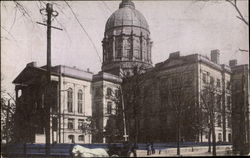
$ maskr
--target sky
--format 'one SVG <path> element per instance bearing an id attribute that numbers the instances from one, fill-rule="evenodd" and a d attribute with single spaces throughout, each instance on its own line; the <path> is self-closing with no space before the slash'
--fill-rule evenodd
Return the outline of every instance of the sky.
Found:
<path id="1" fill-rule="evenodd" d="M 151 34 L 151 38 L 153 42 L 152 55 L 153 64 L 164 61 L 168 58 L 170 53 L 180 51 L 181 55 L 185 55 L 197 53 L 210 57 L 210 51 L 216 49 L 220 49 L 220 60 L 221 64 L 228 64 L 229 60 L 233 59 L 237 59 L 239 64 L 249 64 L 249 53 L 240 52 L 238 48 L 249 50 L 249 28 L 243 22 L 236 18 L 237 13 L 231 5 L 223 0 L 204 1 L 184 0 L 167 0 L 165 1 L 134 1 L 136 9 L 140 11 L 145 17 L 148 23 Z M 54 9 L 60 14 L 57 17 L 53 18 L 52 25 L 63 29 L 63 31 L 52 29 L 52 66 L 59 65 L 65 65 L 85 70 L 88 68 L 94 73 L 98 73 L 101 69 L 101 63 L 98 56 L 102 57 L 102 42 L 106 22 L 113 12 L 119 8 L 120 1 L 68 1 L 68 2 L 82 26 L 79 25 L 71 10 L 64 1 L 50 1 L 53 5 Z M 14 95 L 14 86 L 12 82 L 25 67 L 27 63 L 34 61 L 40 66 L 46 65 L 46 27 L 38 24 L 35 22 L 44 22 L 45 16 L 41 15 L 39 10 L 45 7 L 46 0 L 42 2 L 34 1 L 19 1 L 27 11 L 28 15 L 24 16 L 21 10 L 16 8 L 13 1 L 1 1 L 1 88 Z M 248 4 L 247 0 L 238 0 L 237 4 L 244 16 L 248 19 Z M 88 35 L 93 42 L 90 42 Z"/>

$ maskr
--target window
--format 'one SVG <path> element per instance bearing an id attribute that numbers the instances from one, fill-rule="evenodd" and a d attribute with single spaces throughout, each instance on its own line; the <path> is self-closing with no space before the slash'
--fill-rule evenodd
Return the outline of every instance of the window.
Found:
<path id="1" fill-rule="evenodd" d="M 188 86 L 188 85 L 192 84 L 192 77 L 190 73 L 184 73 L 183 75 L 183 79 L 184 85 Z"/>
<path id="2" fill-rule="evenodd" d="M 78 93 L 78 113 L 83 113 L 83 106 L 82 108 L 83 104 L 83 94 L 82 90 L 79 90 Z"/>
<path id="3" fill-rule="evenodd" d="M 232 140 L 231 137 L 231 133 L 229 133 L 228 136 L 228 142 L 232 143 L 231 142 Z"/>
<path id="4" fill-rule="evenodd" d="M 112 96 L 112 89 L 111 88 L 107 88 L 107 96 Z"/>
<path id="5" fill-rule="evenodd" d="M 218 94 L 216 99 L 217 101 L 217 106 L 220 113 L 222 109 L 221 106 L 221 96 L 219 95 Z"/>
<path id="6" fill-rule="evenodd" d="M 130 48 L 126 48 L 124 51 L 123 56 L 125 59 L 128 59 L 130 54 Z"/>
<path id="7" fill-rule="evenodd" d="M 74 119 L 68 119 L 68 129 L 73 129 L 74 127 Z"/>
<path id="8" fill-rule="evenodd" d="M 57 131 L 58 121 L 57 123 L 57 118 L 56 117 L 52 117 L 52 129 L 53 131 Z"/>
<path id="9" fill-rule="evenodd" d="M 83 129 L 84 120 L 80 119 L 78 121 L 78 129 L 81 130 Z"/>
<path id="10" fill-rule="evenodd" d="M 211 75 L 210 80 L 210 84 L 213 85 L 214 83 L 214 79 Z"/>
<path id="11" fill-rule="evenodd" d="M 112 102 L 108 102 L 107 105 L 107 114 L 111 114 L 112 112 Z"/>
<path id="12" fill-rule="evenodd" d="M 75 143 L 74 139 L 74 135 L 70 135 L 68 136 L 69 142 L 70 143 Z"/>
<path id="13" fill-rule="evenodd" d="M 227 108 L 230 112 L 231 108 L 231 97 L 229 96 L 227 96 Z"/>
<path id="14" fill-rule="evenodd" d="M 226 89 L 229 90 L 230 90 L 230 86 L 231 86 L 229 81 L 227 81 L 226 84 Z"/>
<path id="15" fill-rule="evenodd" d="M 218 141 L 221 142 L 222 140 L 222 134 L 220 133 L 218 133 Z"/>
<path id="16" fill-rule="evenodd" d="M 204 72 L 202 75 L 202 79 L 204 83 L 207 83 L 207 80 L 206 82 L 207 78 L 207 76 Z"/>
<path id="17" fill-rule="evenodd" d="M 135 49 L 133 53 L 134 53 L 135 60 L 136 59 L 140 59 L 140 54 L 138 49 Z"/>
<path id="18" fill-rule="evenodd" d="M 220 87 L 220 79 L 217 79 L 217 87 Z"/>
<path id="19" fill-rule="evenodd" d="M 171 82 L 173 87 L 177 86 L 178 84 L 178 77 L 174 76 L 173 78 L 172 76 Z"/>
<path id="20" fill-rule="evenodd" d="M 72 88 L 69 88 L 67 92 L 68 95 L 67 98 L 68 96 L 67 100 L 68 112 L 73 112 L 73 92 Z"/>
<path id="21" fill-rule="evenodd" d="M 118 99 L 119 95 L 119 90 L 115 90 L 115 95 Z"/>
<path id="22" fill-rule="evenodd" d="M 231 119 L 229 115 L 227 118 L 227 123 L 228 121 L 227 127 L 230 128 L 232 127 Z"/>
<path id="23" fill-rule="evenodd" d="M 218 127 L 221 127 L 221 115 L 218 115 L 217 117 L 217 121 Z"/>
<path id="24" fill-rule="evenodd" d="M 117 57 L 115 58 L 120 59 L 121 59 L 122 55 L 122 48 L 120 47 L 118 48 L 117 49 Z"/>
<path id="25" fill-rule="evenodd" d="M 84 135 L 79 135 L 78 138 L 79 141 L 84 141 Z"/>

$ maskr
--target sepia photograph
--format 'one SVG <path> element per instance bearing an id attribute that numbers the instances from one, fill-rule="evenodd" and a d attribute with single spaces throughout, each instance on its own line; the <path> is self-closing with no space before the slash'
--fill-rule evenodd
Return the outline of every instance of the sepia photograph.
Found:
<path id="1" fill-rule="evenodd" d="M 39 1 L 13 1 L 1 1 L 1 136 L 1 158 L 68 158 L 101 157 L 147 157 L 250 156 L 250 141 L 249 40 L 249 0 L 119 0 Z"/>

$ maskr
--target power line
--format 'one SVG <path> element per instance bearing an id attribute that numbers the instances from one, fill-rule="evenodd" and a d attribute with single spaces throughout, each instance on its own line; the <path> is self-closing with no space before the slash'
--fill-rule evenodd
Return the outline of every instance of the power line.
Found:
<path id="1" fill-rule="evenodd" d="M 111 10 L 105 2 L 106 1 L 102 1 L 105 6 L 109 11 L 109 12 L 113 13 L 112 12 Z"/>
<path id="2" fill-rule="evenodd" d="M 75 18 L 82 29 L 87 36 L 95 50 L 96 54 L 97 53 L 100 63 L 102 63 L 102 61 L 97 49 L 93 41 L 87 32 L 84 28 L 83 26 L 76 15 L 72 8 L 66 0 L 65 2 L 70 9 Z"/>

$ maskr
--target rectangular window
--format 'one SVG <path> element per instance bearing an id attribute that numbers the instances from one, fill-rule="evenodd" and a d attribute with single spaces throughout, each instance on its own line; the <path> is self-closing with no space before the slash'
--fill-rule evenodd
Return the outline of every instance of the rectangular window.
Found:
<path id="1" fill-rule="evenodd" d="M 135 49 L 133 53 L 134 53 L 135 60 L 136 59 L 140 59 L 140 54 L 138 49 Z"/>
<path id="2" fill-rule="evenodd" d="M 115 90 L 115 97 L 118 98 L 119 96 L 119 90 Z"/>
<path id="3" fill-rule="evenodd" d="M 202 76 L 203 83 L 207 83 L 207 77 L 206 73 L 203 73 Z"/>
<path id="4" fill-rule="evenodd" d="M 220 87 L 220 79 L 217 79 L 217 85 L 216 83 L 217 87 Z"/>
<path id="5" fill-rule="evenodd" d="M 218 135 L 218 141 L 221 142 L 222 140 L 222 134 L 220 132 Z"/>
<path id="6" fill-rule="evenodd" d="M 120 59 L 121 59 L 122 55 L 122 48 L 119 47 L 117 50 L 117 57 L 115 58 Z"/>
<path id="7" fill-rule="evenodd" d="M 84 141 L 84 135 L 79 135 L 78 140 L 80 141 Z"/>
<path id="8" fill-rule="evenodd" d="M 232 126 L 231 119 L 229 115 L 227 118 L 228 125 L 227 123 L 228 126 L 226 127 L 231 128 Z"/>
<path id="9" fill-rule="evenodd" d="M 111 114 L 112 112 L 112 102 L 108 102 L 107 105 L 107 114 Z"/>
<path id="10" fill-rule="evenodd" d="M 68 119 L 68 129 L 74 129 L 74 119 Z"/>
<path id="11" fill-rule="evenodd" d="M 107 88 L 107 96 L 112 96 L 112 89 L 111 88 Z"/>
<path id="12" fill-rule="evenodd" d="M 229 96 L 227 96 L 227 108 L 230 112 L 231 108 L 231 97 Z"/>
<path id="13" fill-rule="evenodd" d="M 217 118 L 217 123 L 218 127 L 221 127 L 221 115 L 218 115 Z"/>
<path id="14" fill-rule="evenodd" d="M 83 94 L 82 90 L 79 90 L 78 95 L 78 113 L 83 113 Z"/>
<path id="15" fill-rule="evenodd" d="M 83 129 L 84 120 L 80 119 L 78 121 L 78 129 L 81 130 Z"/>
<path id="16" fill-rule="evenodd" d="M 232 89 L 229 87 L 231 86 L 229 81 L 227 81 L 226 85 L 226 89 L 228 90 Z"/>
<path id="17" fill-rule="evenodd" d="M 67 101 L 68 99 L 67 104 L 68 108 L 68 112 L 73 112 L 73 91 L 70 87 L 68 91 L 68 96 Z"/>
<path id="18" fill-rule="evenodd" d="M 217 95 L 216 102 L 217 100 L 217 106 L 220 113 L 222 109 L 221 106 L 221 96 L 219 95 Z"/>
<path id="19" fill-rule="evenodd" d="M 57 118 L 53 117 L 52 120 L 52 129 L 53 131 L 57 131 L 57 125 L 58 127 Z"/>
<path id="20" fill-rule="evenodd" d="M 172 87 L 176 87 L 178 84 L 178 77 L 174 76 L 174 78 L 173 76 L 171 80 L 172 86 Z"/>
<path id="21" fill-rule="evenodd" d="M 214 79 L 211 75 L 210 80 L 210 84 L 213 85 L 214 83 Z"/>

